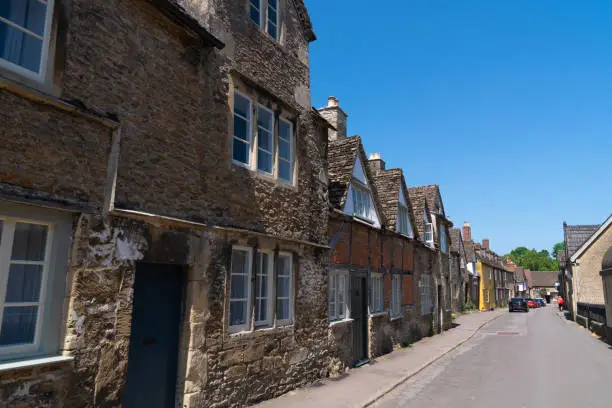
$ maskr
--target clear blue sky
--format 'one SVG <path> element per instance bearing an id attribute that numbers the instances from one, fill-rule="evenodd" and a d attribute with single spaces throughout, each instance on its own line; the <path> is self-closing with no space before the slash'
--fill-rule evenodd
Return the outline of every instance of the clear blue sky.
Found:
<path id="1" fill-rule="evenodd" d="M 562 241 L 562 224 L 601 223 L 612 211 L 612 0 L 539 0 L 399 0 L 373 3 L 365 0 L 305 0 L 318 38 L 311 46 L 312 94 L 314 107 L 324 107 L 330 94 L 337 97 L 348 116 L 348 135 L 361 134 L 367 153 L 380 152 L 388 167 L 403 167 L 408 185 L 440 184 L 446 211 L 457 227 L 470 221 L 474 240 L 490 237 L 492 249 L 502 254 L 517 246 L 550 250 L 554 243 Z"/>

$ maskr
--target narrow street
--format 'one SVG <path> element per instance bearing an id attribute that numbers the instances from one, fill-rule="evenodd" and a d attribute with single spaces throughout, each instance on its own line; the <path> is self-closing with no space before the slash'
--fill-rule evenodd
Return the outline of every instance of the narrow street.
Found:
<path id="1" fill-rule="evenodd" d="M 398 407 L 425 408 L 448 407 L 459 408 L 498 407 L 502 408 L 533 407 L 611 407 L 608 389 L 612 375 L 612 350 L 605 344 L 574 323 L 565 320 L 558 314 L 555 304 L 544 308 L 531 311 L 527 314 L 519 313 L 509 313 L 491 322 L 469 341 L 396 389 L 372 406 L 377 408 Z"/>

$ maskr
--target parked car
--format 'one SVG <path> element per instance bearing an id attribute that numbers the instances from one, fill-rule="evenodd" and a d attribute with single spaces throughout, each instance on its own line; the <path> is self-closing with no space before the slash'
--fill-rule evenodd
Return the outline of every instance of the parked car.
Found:
<path id="1" fill-rule="evenodd" d="M 529 307 L 525 298 L 512 298 L 509 303 L 509 312 L 520 311 L 524 312 L 528 312 L 529 311 Z"/>
<path id="2" fill-rule="evenodd" d="M 536 303 L 534 299 L 528 298 L 527 301 L 528 307 L 531 308 L 537 308 L 538 306 L 537 301 Z"/>
<path id="3" fill-rule="evenodd" d="M 539 307 L 544 307 L 546 304 L 544 300 L 545 299 L 540 298 L 536 298 L 535 300 L 539 305 Z"/>

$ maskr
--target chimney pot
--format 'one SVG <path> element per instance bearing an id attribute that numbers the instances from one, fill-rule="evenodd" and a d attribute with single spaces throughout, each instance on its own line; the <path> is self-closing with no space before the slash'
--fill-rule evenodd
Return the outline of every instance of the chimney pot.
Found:
<path id="1" fill-rule="evenodd" d="M 483 239 L 482 243 L 484 248 L 488 250 L 490 249 L 490 242 L 488 238 L 484 238 L 486 239 Z"/>
<path id="2" fill-rule="evenodd" d="M 339 106 L 339 102 L 337 98 L 333 96 L 329 96 L 331 97 L 328 97 L 328 107 L 335 107 Z"/>

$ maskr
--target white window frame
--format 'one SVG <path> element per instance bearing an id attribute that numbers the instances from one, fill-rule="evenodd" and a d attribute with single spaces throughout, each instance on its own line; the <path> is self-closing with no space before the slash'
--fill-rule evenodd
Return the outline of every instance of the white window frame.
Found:
<path id="1" fill-rule="evenodd" d="M 278 290 L 275 291 L 275 316 L 277 326 L 285 326 L 289 325 L 293 323 L 294 315 L 294 307 L 295 299 L 294 282 L 293 255 L 289 252 L 279 252 L 278 258 L 284 257 L 288 258 L 289 272 L 289 315 L 287 319 L 278 319 L 278 308 L 276 302 L 279 299 L 285 299 L 277 296 Z M 275 284 L 275 288 L 278 288 L 278 279 L 281 275 L 281 271 L 278 267 L 278 274 L 277 281 Z"/>
<path id="2" fill-rule="evenodd" d="M 414 235 L 411 223 L 410 213 L 408 207 L 402 204 L 398 204 L 398 228 L 400 233 L 410 238 L 414 238 Z M 406 228 L 402 228 L 403 225 Z"/>
<path id="3" fill-rule="evenodd" d="M 384 311 L 384 279 L 382 273 L 372 273 L 370 278 L 371 286 L 371 290 L 370 313 L 372 315 L 386 312 Z"/>
<path id="4" fill-rule="evenodd" d="M 425 242 L 426 243 L 431 246 L 433 245 L 433 223 L 429 222 L 426 209 L 424 209 L 423 217 L 424 223 L 424 234 L 423 238 Z"/>
<path id="5" fill-rule="evenodd" d="M 0 330 L 2 325 L 4 309 L 7 306 L 5 300 L 9 274 L 10 263 L 29 264 L 43 265 L 39 298 L 37 302 L 30 302 L 10 303 L 10 306 L 16 307 L 23 306 L 38 306 L 38 311 L 34 339 L 32 343 L 14 345 L 0 346 L 0 357 L 8 355 L 32 352 L 36 351 L 41 345 L 42 337 L 41 329 L 44 318 L 45 306 L 47 299 L 47 293 L 50 289 L 48 284 L 50 271 L 50 266 L 52 261 L 51 251 L 55 224 L 47 222 L 42 222 L 37 220 L 4 216 L 0 216 L 0 218 L 3 222 L 2 235 L 0 238 L 0 270 L 4 270 L 7 272 L 0 275 Z M 23 223 L 47 226 L 47 234 L 45 246 L 45 254 L 44 261 L 31 261 L 11 260 L 14 234 L 16 223 Z"/>
<path id="6" fill-rule="evenodd" d="M 251 328 L 251 319 L 252 297 L 252 281 L 253 249 L 245 246 L 234 245 L 232 248 L 232 254 L 234 250 L 247 252 L 247 260 L 248 269 L 246 273 L 247 279 L 247 298 L 242 298 L 232 299 L 231 294 L 231 284 L 233 272 L 233 266 L 230 262 L 230 273 L 228 285 L 229 289 L 227 293 L 229 294 L 228 307 L 228 326 L 230 332 L 234 332 L 249 331 Z M 244 324 L 236 325 L 231 325 L 231 304 L 232 300 L 247 301 L 246 319 Z"/>
<path id="7" fill-rule="evenodd" d="M 276 0 L 276 21 L 272 22 L 276 25 L 275 36 L 270 35 L 270 20 L 269 16 L 270 4 L 270 0 L 266 0 L 266 32 L 274 41 L 280 42 L 280 13 L 281 0 Z"/>
<path id="8" fill-rule="evenodd" d="M 420 293 L 421 315 L 428 315 L 433 313 L 433 307 L 432 288 L 431 277 L 432 276 L 428 275 L 421 276 L 419 287 Z"/>
<path id="9" fill-rule="evenodd" d="M 440 248 L 443 253 L 447 253 L 448 249 L 447 245 L 446 226 L 442 223 L 441 222 L 439 232 L 440 230 Z"/>
<path id="10" fill-rule="evenodd" d="M 237 90 L 234 90 L 234 98 L 232 101 L 232 132 L 231 155 L 232 162 L 237 165 L 249 168 L 251 168 L 252 158 L 252 153 L 251 152 L 253 144 L 253 101 L 249 96 Z M 234 122 L 234 116 L 237 116 L 247 121 L 247 142 L 235 135 Z M 238 140 L 238 141 L 247 145 L 247 162 L 245 163 L 235 159 L 233 146 L 234 144 L 234 139 Z M 237 95 L 247 100 L 249 104 L 248 114 L 248 118 L 236 113 L 235 106 L 235 99 Z"/>
<path id="11" fill-rule="evenodd" d="M 275 138 L 276 140 L 275 132 L 275 117 L 274 112 L 270 109 L 260 104 L 257 104 L 257 109 L 256 113 L 255 122 L 257 128 L 256 137 L 256 159 L 254 160 L 257 171 L 264 174 L 269 176 L 273 176 L 275 172 Z M 259 124 L 259 109 L 266 111 L 270 114 L 271 120 L 271 127 L 270 131 L 271 141 L 271 150 L 269 151 L 264 149 L 259 146 L 260 130 L 261 128 Z M 270 173 L 259 168 L 259 157 L 260 151 L 270 155 L 271 165 Z M 268 131 L 265 128 L 264 131 Z"/>
<path id="12" fill-rule="evenodd" d="M 334 304 L 334 313 L 328 313 L 329 322 L 345 320 L 349 319 L 349 311 L 347 299 L 348 294 L 349 276 L 346 271 L 339 271 L 330 271 L 329 275 L 328 292 L 328 302 Z M 338 298 L 337 293 L 342 291 L 344 295 L 344 306 L 340 309 L 338 306 Z M 342 289 L 340 283 L 343 279 L 344 283 L 344 287 Z"/>
<path id="13" fill-rule="evenodd" d="M 391 277 L 391 288 L 390 311 L 391 317 L 401 317 L 402 315 L 401 305 L 402 299 L 402 275 L 398 274 L 393 274 Z"/>
<path id="14" fill-rule="evenodd" d="M 294 127 L 293 122 L 287 119 L 281 117 L 279 120 L 278 133 L 277 164 L 277 176 L 280 183 L 291 185 L 294 185 L 294 138 Z M 280 176 L 280 161 L 286 162 L 288 161 L 280 156 L 280 144 L 281 140 L 289 144 L 289 156 L 290 180 L 285 179 Z M 290 136 L 289 134 L 290 140 L 281 137 L 280 132 L 280 127 L 281 123 L 288 125 Z"/>
<path id="15" fill-rule="evenodd" d="M 256 255 L 256 261 L 259 255 L 264 255 L 268 257 L 268 267 L 266 271 L 261 271 L 263 261 L 263 257 L 259 259 L 256 265 L 257 268 L 255 272 L 255 296 L 253 305 L 255 314 L 254 319 L 254 324 L 256 328 L 264 326 L 270 326 L 273 321 L 273 303 L 276 298 L 274 291 L 274 255 L 272 251 L 257 251 L 255 257 Z M 267 299 L 267 319 L 259 320 L 257 318 L 257 302 L 261 299 Z M 267 297 L 260 296 L 263 286 L 258 286 L 258 277 L 265 276 L 267 277 Z"/>
<path id="16" fill-rule="evenodd" d="M 48 61 L 50 53 L 52 19 L 53 19 L 54 0 L 38 0 L 39 2 L 44 3 L 46 2 L 47 9 L 45 19 L 45 29 L 42 37 L 19 25 L 5 18 L 0 17 L 0 20 L 15 29 L 42 40 L 41 57 L 39 71 L 38 73 L 29 70 L 17 64 L 11 62 L 0 57 L 0 67 L 11 71 L 26 78 L 39 82 L 44 82 L 46 75 L 48 65 Z"/>
<path id="17" fill-rule="evenodd" d="M 352 188 L 353 194 L 353 216 L 370 221 L 372 221 L 371 212 L 371 199 L 370 190 L 357 179 L 353 178 Z M 359 209 L 362 205 L 365 214 L 360 214 Z M 363 198 L 360 205 L 358 199 L 358 194 Z"/>

